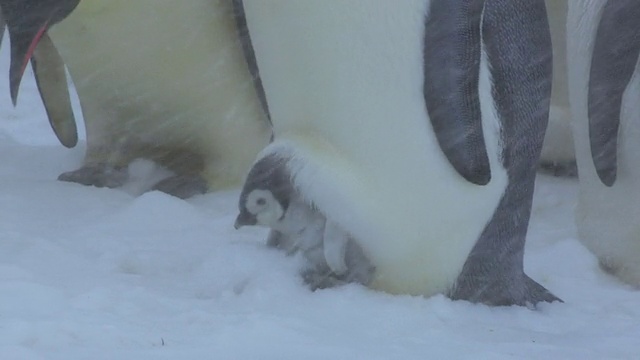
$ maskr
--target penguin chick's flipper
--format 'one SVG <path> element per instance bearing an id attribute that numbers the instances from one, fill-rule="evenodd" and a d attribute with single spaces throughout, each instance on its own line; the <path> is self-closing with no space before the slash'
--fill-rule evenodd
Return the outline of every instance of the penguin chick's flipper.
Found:
<path id="1" fill-rule="evenodd" d="M 206 180 L 202 176 L 196 175 L 175 175 L 160 181 L 153 186 L 152 190 L 157 190 L 182 199 L 186 199 L 196 195 L 205 194 L 208 190 L 208 185 Z"/>
<path id="2" fill-rule="evenodd" d="M 487 185 L 492 177 L 483 134 L 478 85 L 481 56 L 481 41 L 480 26 L 484 0 L 449 0 L 447 1 L 432 1 L 426 25 L 424 40 L 425 45 L 424 60 L 424 95 L 428 114 L 440 147 L 456 171 L 468 181 L 477 185 Z M 441 69 L 451 69 L 446 72 Z"/>
<path id="3" fill-rule="evenodd" d="M 54 45 L 49 36 L 45 33 L 41 38 L 33 54 L 31 61 L 38 89 L 50 122 L 51 127 L 62 145 L 68 148 L 72 148 L 77 144 L 78 138 L 77 129 L 70 98 L 64 63 L 60 55 Z"/>
<path id="4" fill-rule="evenodd" d="M 492 91 L 497 113 L 500 120 L 503 151 L 502 164 L 507 171 L 508 183 L 494 213 L 468 256 L 463 268 L 449 294 L 451 298 L 492 305 L 513 305 L 534 306 L 540 302 L 561 301 L 524 273 L 523 262 L 525 242 L 532 206 L 536 167 L 541 150 L 548 118 L 551 93 L 552 66 L 551 39 L 544 0 L 515 1 L 511 0 L 488 0 L 485 5 L 482 28 L 484 41 L 494 86 Z"/>
<path id="5" fill-rule="evenodd" d="M 640 52 L 640 1 L 633 0 L 606 1 L 594 41 L 588 91 L 588 107 L 589 135 L 592 158 L 598 175 L 603 184 L 610 187 L 614 184 L 617 174 L 617 142 L 621 113 L 623 95 L 634 73 Z"/>
<path id="6" fill-rule="evenodd" d="M 84 166 L 77 170 L 63 173 L 57 179 L 61 181 L 78 183 L 83 185 L 100 187 L 115 188 L 122 186 L 128 179 L 128 167 L 117 167 L 112 165 L 100 163 L 102 164 L 89 164 Z"/>

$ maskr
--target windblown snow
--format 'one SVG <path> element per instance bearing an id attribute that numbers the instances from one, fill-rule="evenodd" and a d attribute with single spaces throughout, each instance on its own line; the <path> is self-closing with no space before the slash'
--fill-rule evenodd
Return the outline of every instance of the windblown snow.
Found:
<path id="1" fill-rule="evenodd" d="M 428 298 L 387 295 L 355 285 L 310 292 L 297 274 L 302 260 L 263 246 L 267 231 L 256 229 L 233 230 L 239 190 L 211 193 L 185 201 L 157 192 L 144 192 L 167 172 L 146 161 L 137 161 L 132 168 L 132 181 L 122 189 L 101 189 L 56 181 L 58 174 L 81 166 L 85 145 L 69 150 L 58 144 L 48 124 L 31 75 L 27 73 L 16 110 L 11 106 L 6 75 L 0 83 L 0 151 L 0 360 L 39 359 L 383 359 L 640 359 L 640 292 L 601 272 L 594 257 L 577 241 L 573 217 L 577 188 L 576 180 L 539 176 L 525 258 L 526 272 L 566 302 L 542 305 L 535 311 L 520 307 L 494 308 L 449 300 L 443 296 Z M 8 72 L 7 47 L 3 48 L 0 66 Z"/>

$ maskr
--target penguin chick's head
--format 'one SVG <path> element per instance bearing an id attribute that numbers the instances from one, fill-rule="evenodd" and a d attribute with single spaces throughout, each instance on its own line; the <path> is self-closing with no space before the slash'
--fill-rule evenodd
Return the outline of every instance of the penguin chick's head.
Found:
<path id="1" fill-rule="evenodd" d="M 240 214 L 236 217 L 235 226 L 236 229 L 248 225 L 260 225 L 270 227 L 283 218 L 289 206 L 290 201 L 295 191 L 291 182 L 290 174 L 286 167 L 286 160 L 276 155 L 268 155 L 256 162 L 249 172 L 244 185 L 240 196 L 239 205 Z"/>
<path id="2" fill-rule="evenodd" d="M 76 7 L 80 0 L 0 0 L 0 9 L 8 28 L 11 43 L 10 86 L 12 100 L 15 106 L 17 99 L 18 89 L 25 69 L 39 41 L 50 27 L 66 18 Z"/>

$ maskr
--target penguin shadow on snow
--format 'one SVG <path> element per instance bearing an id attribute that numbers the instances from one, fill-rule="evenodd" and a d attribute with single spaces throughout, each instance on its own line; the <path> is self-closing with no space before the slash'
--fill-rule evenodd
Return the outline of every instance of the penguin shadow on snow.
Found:
<path id="1" fill-rule="evenodd" d="M 301 274 L 305 282 L 312 290 L 333 287 L 353 282 L 365 285 L 369 285 L 375 271 L 374 267 L 364 254 L 362 249 L 352 237 L 336 223 L 330 220 L 311 203 L 304 198 L 294 186 L 288 166 L 290 159 L 284 155 L 268 154 L 258 160 L 251 169 L 248 174 L 239 199 L 239 208 L 240 212 L 235 221 L 235 228 L 254 225 L 271 228 L 267 241 L 267 246 L 285 251 L 289 255 L 302 254 L 308 264 Z"/>

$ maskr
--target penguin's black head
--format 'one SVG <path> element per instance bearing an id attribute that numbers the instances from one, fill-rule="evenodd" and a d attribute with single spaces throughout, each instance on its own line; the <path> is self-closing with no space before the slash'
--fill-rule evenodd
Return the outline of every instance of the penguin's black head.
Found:
<path id="1" fill-rule="evenodd" d="M 248 225 L 262 225 L 269 226 L 269 223 L 282 219 L 288 208 L 294 190 L 289 172 L 286 167 L 286 160 L 276 155 L 268 155 L 256 162 L 249 172 L 241 193 L 239 203 L 239 207 L 240 213 L 236 219 L 235 224 L 236 229 Z"/>
<path id="2" fill-rule="evenodd" d="M 18 89 L 25 69 L 41 37 L 50 27 L 66 18 L 75 8 L 81 0 L 0 0 L 0 9 L 6 22 L 10 37 L 11 47 L 10 82 L 10 87 L 12 100 L 15 105 L 17 99 Z"/>

